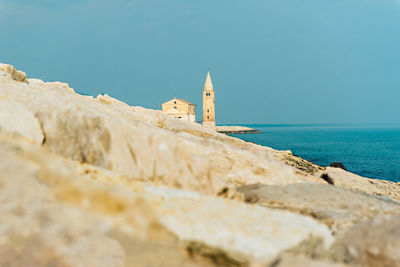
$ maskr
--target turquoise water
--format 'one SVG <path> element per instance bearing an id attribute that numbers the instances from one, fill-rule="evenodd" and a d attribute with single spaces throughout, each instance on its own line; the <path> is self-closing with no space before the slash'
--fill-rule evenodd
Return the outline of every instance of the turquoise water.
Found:
<path id="1" fill-rule="evenodd" d="M 322 166 L 329 166 L 330 163 L 338 161 L 343 163 L 347 170 L 362 176 L 398 182 L 400 181 L 400 126 L 351 126 L 329 125 L 245 125 L 261 131 L 261 134 L 250 134 L 232 135 L 244 140 L 271 147 L 280 150 L 291 150 L 293 154 L 301 157 Z"/>

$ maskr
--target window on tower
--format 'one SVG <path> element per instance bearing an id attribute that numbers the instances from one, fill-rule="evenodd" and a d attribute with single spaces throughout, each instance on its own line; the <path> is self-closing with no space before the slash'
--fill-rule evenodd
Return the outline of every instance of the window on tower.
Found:
<path id="1" fill-rule="evenodd" d="M 209 112 L 209 109 L 207 109 L 207 112 Z"/>
<path id="2" fill-rule="evenodd" d="M 175 107 L 174 105 L 174 109 L 177 109 L 176 105 Z"/>

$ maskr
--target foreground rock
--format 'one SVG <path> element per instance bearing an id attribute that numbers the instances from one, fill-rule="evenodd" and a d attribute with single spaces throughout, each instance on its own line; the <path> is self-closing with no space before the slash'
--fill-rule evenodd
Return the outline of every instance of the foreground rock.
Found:
<path id="1" fill-rule="evenodd" d="M 219 264 L 230 264 L 243 265 L 253 261 L 269 263 L 275 260 L 282 251 L 295 250 L 297 246 L 318 242 L 319 250 L 328 250 L 333 241 L 332 235 L 328 228 L 310 217 L 284 211 L 273 210 L 210 196 L 203 196 L 197 193 L 129 181 L 88 165 L 80 165 L 72 161 L 65 160 L 34 146 L 8 140 L 0 142 L 0 157 L 6 160 L 0 163 L 0 196 L 3 204 L 0 208 L 1 225 L 0 264 L 22 265 L 32 260 L 37 260 L 38 265 L 54 262 L 58 265 L 75 266 L 124 266 L 127 255 L 131 255 L 130 248 L 125 248 L 123 244 L 151 242 L 151 236 L 168 236 L 163 240 L 157 242 L 163 244 L 176 237 L 180 243 L 175 244 L 177 252 L 179 246 L 188 248 L 190 253 L 213 259 L 218 258 Z M 190 262 L 189 256 L 181 255 L 178 263 Z M 179 253 L 174 252 L 175 257 L 179 257 Z M 174 234 L 170 238 L 167 233 Z M 22 250 L 24 255 L 18 254 Z"/>
<path id="2" fill-rule="evenodd" d="M 347 262 L 359 266 L 371 266 L 378 267 L 383 266 L 387 267 L 391 266 L 392 267 L 400 266 L 400 215 L 387 215 L 385 216 L 378 216 L 369 222 L 354 226 L 343 239 L 340 240 L 339 245 L 334 255 L 335 259 Z"/>
<path id="3" fill-rule="evenodd" d="M 15 136 L 23 136 L 26 140 L 39 145 L 43 142 L 44 138 L 39 121 L 32 113 L 23 106 L 15 102 L 9 100 L 1 99 L 0 97 L 0 133 L 4 135 Z"/>
<path id="4" fill-rule="evenodd" d="M 282 254 L 274 263 L 269 266 L 278 267 L 342 267 L 347 266 L 346 264 L 342 263 L 335 263 L 331 261 L 325 260 L 312 260 L 309 258 L 302 256 L 295 256 L 288 254 Z"/>
<path id="5" fill-rule="evenodd" d="M 256 203 L 266 207 L 289 210 L 309 215 L 327 225 L 336 233 L 340 233 L 357 223 L 367 221 L 377 215 L 400 213 L 400 204 L 391 200 L 379 198 L 362 193 L 347 190 L 330 185 L 314 184 L 291 184 L 293 185 L 276 186 L 254 185 L 241 187 L 237 191 L 244 193 L 247 202 Z"/>
<path id="6" fill-rule="evenodd" d="M 201 197 L 200 195 L 183 191 L 156 187 L 149 187 L 145 189 L 153 198 L 157 195 L 162 198 L 161 206 L 162 212 L 161 223 L 181 239 L 191 243 L 196 248 L 199 244 L 218 249 L 224 251 L 232 261 L 247 262 L 252 260 L 265 262 L 272 261 L 283 251 L 295 248 L 308 242 L 312 243 L 318 239 L 322 250 L 327 250 L 333 242 L 333 237 L 326 226 L 318 223 L 310 217 L 288 212 L 247 205 L 239 202 L 220 199 L 213 197 Z"/>

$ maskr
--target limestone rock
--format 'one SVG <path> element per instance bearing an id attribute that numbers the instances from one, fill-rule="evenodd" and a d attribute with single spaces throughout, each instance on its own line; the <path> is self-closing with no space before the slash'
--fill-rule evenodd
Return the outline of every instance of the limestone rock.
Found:
<path id="1" fill-rule="evenodd" d="M 304 184 L 295 184 L 279 186 L 252 185 L 239 188 L 238 191 L 244 193 L 246 200 L 266 207 L 290 210 L 309 215 L 326 224 L 335 232 L 342 232 L 357 223 L 368 220 L 377 215 L 400 213 L 400 204 L 392 200 L 379 198 L 362 193 L 347 190 L 330 185 L 302 183 Z"/>
<path id="2" fill-rule="evenodd" d="M 19 82 L 29 83 L 25 73 L 21 71 L 15 69 L 12 65 L 0 63 L 0 71 L 2 71 L 11 75 L 12 79 Z"/>
<path id="3" fill-rule="evenodd" d="M 386 215 L 384 216 L 378 216 L 370 221 L 355 226 L 348 232 L 347 236 L 340 240 L 340 244 L 339 248 L 336 252 L 336 260 L 340 259 L 357 266 L 369 266 L 378 267 L 382 266 L 389 267 L 389 266 L 393 267 L 400 266 L 400 215 Z"/>
<path id="4" fill-rule="evenodd" d="M 272 266 L 281 267 L 343 267 L 347 265 L 340 263 L 329 262 L 331 261 L 314 260 L 303 256 L 295 256 L 288 254 L 282 254 L 272 265 Z M 254 267 L 258 267 L 257 265 L 255 266 L 251 266 Z"/>
<path id="5" fill-rule="evenodd" d="M 354 174 L 338 168 L 327 167 L 325 171 L 324 171 L 317 175 L 325 174 L 331 179 L 334 185 L 340 187 L 351 190 L 363 192 L 379 196 L 386 196 L 396 201 L 400 202 L 400 184 L 382 180 L 367 178 Z"/>
<path id="6" fill-rule="evenodd" d="M 256 206 L 250 206 L 240 202 L 201 196 L 199 194 L 159 187 L 146 187 L 146 192 L 154 198 L 161 197 L 160 221 L 163 225 L 182 240 L 189 242 L 195 247 L 201 244 L 224 251 L 230 259 L 236 262 L 262 261 L 269 262 L 276 258 L 280 252 L 294 248 L 303 242 L 312 242 L 314 238 L 320 240 L 320 248 L 327 250 L 333 242 L 333 238 L 328 228 L 309 217 L 285 211 L 274 210 Z"/>
<path id="7" fill-rule="evenodd" d="M 2 204 L 0 208 L 0 266 L 42 266 L 46 265 L 67 266 L 124 266 L 124 252 L 118 242 L 109 238 L 105 234 L 107 227 L 107 223 L 87 214 L 83 211 L 67 205 L 60 205 L 56 198 L 47 185 L 39 180 L 41 166 L 31 161 L 22 159 L 21 154 L 24 148 L 18 145 L 2 141 L 0 145 L 0 156 L 2 160 L 0 164 L 0 200 Z"/>
<path id="8" fill-rule="evenodd" d="M 7 100 L 0 98 L 0 131 L 4 134 L 9 133 L 9 134 L 22 136 L 26 138 L 32 142 L 37 144 L 41 144 L 44 138 L 39 121 L 34 115 L 23 106 L 13 101 Z"/>
<path id="9" fill-rule="evenodd" d="M 16 263 L 22 265 L 30 261 L 37 261 L 38 266 L 54 261 L 59 265 L 74 266 L 123 266 L 127 255 L 133 252 L 132 244 L 151 243 L 172 245 L 167 238 L 156 242 L 152 241 L 151 236 L 160 237 L 168 232 L 173 234 L 183 247 L 187 247 L 192 253 L 211 258 L 216 254 L 225 256 L 224 260 L 244 264 L 254 261 L 270 262 L 282 251 L 295 248 L 303 242 L 313 242 L 317 238 L 321 248 L 327 250 L 333 242 L 332 234 L 326 226 L 309 217 L 284 211 L 278 211 L 212 196 L 204 196 L 199 193 L 131 181 L 90 165 L 82 165 L 47 152 L 42 148 L 11 139 L 0 141 L 0 156 L 3 160 L 0 164 L 0 199 L 3 203 L 0 208 L 0 234 L 2 238 L 0 245 L 1 264 Z M 178 263 L 190 262 L 188 256 L 176 254 Z M 24 251 L 23 258 L 16 251 Z"/>
<path id="10" fill-rule="evenodd" d="M 177 239 L 165 230 L 159 222 L 161 214 L 157 214 L 158 201 L 139 192 L 140 184 L 133 185 L 122 178 L 112 177 L 113 173 L 92 166 L 61 158 L 27 142 L 23 139 L 4 139 L 0 135 L 0 200 L 2 204 L 0 208 L 0 266 L 154 266 L 209 266 L 194 261 L 187 255 L 182 252 L 182 248 Z M 164 258 L 155 258 L 154 254 Z"/>
<path id="11" fill-rule="evenodd" d="M 313 163 L 296 156 L 293 155 L 291 151 L 277 151 L 276 150 L 275 155 L 278 159 L 284 163 L 297 169 L 298 172 L 302 172 L 307 173 L 313 175 L 319 172 L 324 170 L 324 168 Z"/>

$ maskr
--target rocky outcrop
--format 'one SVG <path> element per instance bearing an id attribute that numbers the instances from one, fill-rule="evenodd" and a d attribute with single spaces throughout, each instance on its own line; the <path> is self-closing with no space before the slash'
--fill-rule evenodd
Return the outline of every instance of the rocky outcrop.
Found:
<path id="1" fill-rule="evenodd" d="M 400 215 L 386 215 L 384 216 L 378 216 L 370 221 L 355 226 L 349 230 L 347 235 L 338 242 L 339 244 L 335 251 L 334 256 L 335 260 L 341 260 L 356 266 L 376 266 L 378 267 L 383 266 L 387 267 L 392 266 L 400 266 Z"/>
<path id="2" fill-rule="evenodd" d="M 76 266 L 123 266 L 128 248 L 124 248 L 119 239 L 123 236 L 126 244 L 140 240 L 151 240 L 151 235 L 167 236 L 159 242 L 168 244 L 174 238 L 178 239 L 181 247 L 185 247 L 193 253 L 212 258 L 212 255 L 224 255 L 224 263 L 234 262 L 240 265 L 246 265 L 253 261 L 269 262 L 274 261 L 281 251 L 294 249 L 301 244 L 318 241 L 323 250 L 327 250 L 333 242 L 332 234 L 327 227 L 310 217 L 285 211 L 281 211 L 252 206 L 236 201 L 223 199 L 213 196 L 206 196 L 193 192 L 130 181 L 89 165 L 81 165 L 47 152 L 42 148 L 11 139 L 0 142 L 0 156 L 5 160 L 0 163 L 0 194 L 3 204 L 0 208 L 0 214 L 2 219 L 0 252 L 2 265 L 16 262 L 22 266 L 26 262 L 24 257 L 36 259 L 39 266 L 54 261 L 59 265 Z M 26 255 L 22 258 L 18 253 L 21 249 Z M 267 222 L 262 224 L 256 223 L 260 221 Z"/>
<path id="3" fill-rule="evenodd" d="M 330 227 L 335 234 L 341 233 L 356 224 L 370 219 L 378 215 L 391 214 L 400 213 L 400 204 L 394 201 L 340 188 L 330 185 L 302 183 L 304 184 L 295 184 L 280 186 L 253 185 L 241 187 L 238 190 L 244 194 L 246 202 L 255 203 L 267 207 L 272 208 L 289 210 L 308 215 L 320 221 Z"/>
<path id="4" fill-rule="evenodd" d="M 317 182 L 321 180 L 306 173 L 299 173 L 293 168 L 284 164 L 276 158 L 273 150 L 265 150 L 252 146 L 243 141 L 221 134 L 196 124 L 176 120 L 158 111 L 148 110 L 138 107 L 131 107 L 106 95 L 95 98 L 76 94 L 66 83 L 47 83 L 34 79 L 29 80 L 29 86 L 18 83 L 6 76 L 1 76 L 0 83 L 1 88 L 0 97 L 6 101 L 18 103 L 28 111 L 39 121 L 44 138 L 43 146 L 56 153 L 68 158 L 100 167 L 135 180 L 150 181 L 210 194 L 216 194 L 225 188 L 234 188 L 238 186 L 251 183 L 282 184 L 302 182 Z M 8 117 L 12 120 L 18 120 L 18 115 Z"/>
<path id="5" fill-rule="evenodd" d="M 297 261 L 299 266 L 340 266 L 347 263 L 372 263 L 363 244 L 352 240 L 351 232 L 362 234 L 361 225 L 378 216 L 398 214 L 399 184 L 364 178 L 336 168 L 324 168 L 293 155 L 288 151 L 279 151 L 233 138 L 197 124 L 174 119 L 158 111 L 130 106 L 107 95 L 100 95 L 95 98 L 77 94 L 67 84 L 30 79 L 24 84 L 11 68 L 1 64 L 0 73 L 0 191 L 0 266 L 264 266 L 291 266 Z M 395 255 L 379 253 L 391 264 Z M 384 239 L 388 236 L 382 227 Z M 397 245 L 389 239 L 389 244 Z"/>
<path id="6" fill-rule="evenodd" d="M 385 196 L 396 201 L 400 202 L 400 184 L 382 180 L 367 178 L 348 172 L 338 168 L 326 167 L 325 171 L 319 172 L 323 175 L 326 175 L 332 182 L 336 186 L 351 190 L 363 192 L 369 194 L 380 196 Z"/>
<path id="7" fill-rule="evenodd" d="M 39 145 L 42 144 L 44 138 L 40 124 L 38 119 L 28 110 L 23 106 L 16 102 L 0 98 L 0 132 L 4 135 L 22 136 L 31 142 Z"/>
<path id="8" fill-rule="evenodd" d="M 227 253 L 231 259 L 237 262 L 247 262 L 251 260 L 266 262 L 273 261 L 281 251 L 294 249 L 302 243 L 312 242 L 316 239 L 323 250 L 327 250 L 333 242 L 332 234 L 325 225 L 318 223 L 310 217 L 289 212 L 247 205 L 239 202 L 208 197 L 203 197 L 198 194 L 158 187 L 146 187 L 145 189 L 153 198 L 157 195 L 162 198 L 161 204 L 161 224 L 174 233 L 182 240 L 196 244 L 200 243 L 210 247 L 221 249 Z M 266 223 L 255 223 L 257 222 L 268 222 Z"/>
<path id="9" fill-rule="evenodd" d="M 284 163 L 295 168 L 297 173 L 304 173 L 312 175 L 314 175 L 319 172 L 324 170 L 324 168 L 313 163 L 296 156 L 293 155 L 291 151 L 276 151 L 275 154 L 278 159 Z"/>
<path id="10" fill-rule="evenodd" d="M 15 69 L 12 65 L 0 63 L 0 71 L 4 72 L 9 74 L 13 80 L 20 82 L 29 83 L 25 72 L 20 71 Z"/>

